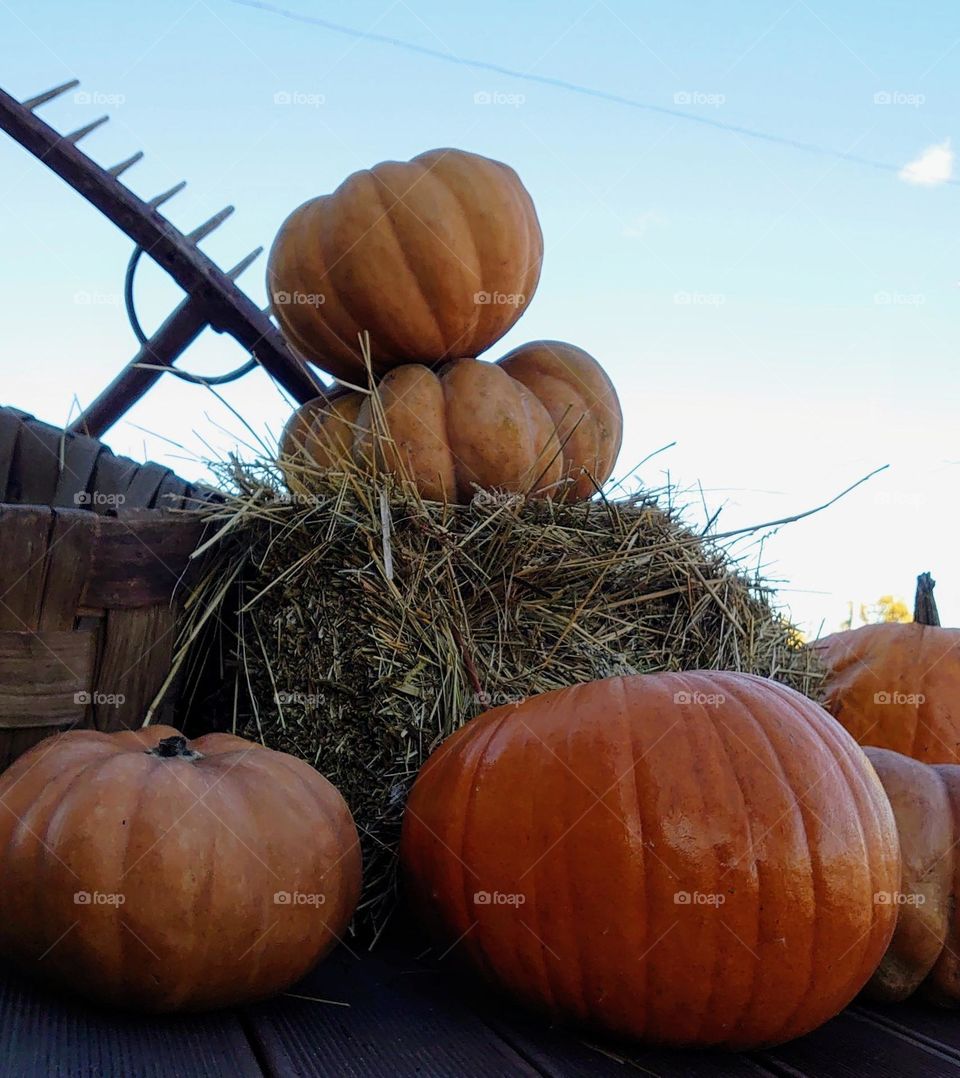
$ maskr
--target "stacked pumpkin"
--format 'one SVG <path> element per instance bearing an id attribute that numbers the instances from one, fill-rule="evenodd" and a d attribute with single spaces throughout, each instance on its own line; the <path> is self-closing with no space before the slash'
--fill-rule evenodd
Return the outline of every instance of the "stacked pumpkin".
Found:
<path id="1" fill-rule="evenodd" d="M 494 363 L 477 359 L 516 323 L 537 290 L 543 254 L 542 234 L 532 200 L 514 171 L 502 163 L 457 149 L 425 152 L 407 163 L 385 162 L 350 176 L 334 193 L 309 200 L 286 219 L 271 250 L 267 279 L 272 309 L 290 346 L 303 357 L 355 388 L 377 379 L 376 391 L 342 391 L 306 403 L 295 412 L 281 439 L 279 458 L 291 486 L 312 468 L 339 469 L 348 463 L 387 471 L 413 483 L 425 499 L 466 502 L 484 488 L 559 498 L 588 498 L 609 479 L 620 447 L 623 419 L 615 390 L 601 367 L 584 349 L 548 339 L 522 345 Z"/>

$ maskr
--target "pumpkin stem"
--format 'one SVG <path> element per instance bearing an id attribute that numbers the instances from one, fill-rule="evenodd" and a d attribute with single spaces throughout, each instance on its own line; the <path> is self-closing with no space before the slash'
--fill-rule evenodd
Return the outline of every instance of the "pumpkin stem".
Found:
<path id="1" fill-rule="evenodd" d="M 154 749 L 147 750 L 147 754 L 153 755 L 162 758 L 175 758 L 191 760 L 202 759 L 202 754 L 190 749 L 186 738 L 181 735 L 177 735 L 161 739 Z"/>
<path id="2" fill-rule="evenodd" d="M 939 627 L 941 623 L 933 593 L 935 582 L 930 573 L 926 572 L 919 575 L 917 579 L 917 584 L 914 613 L 914 622 L 923 625 Z"/>

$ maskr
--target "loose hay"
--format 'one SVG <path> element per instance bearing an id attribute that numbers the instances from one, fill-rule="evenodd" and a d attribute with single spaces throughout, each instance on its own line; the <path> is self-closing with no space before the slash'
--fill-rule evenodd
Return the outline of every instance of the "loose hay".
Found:
<path id="1" fill-rule="evenodd" d="M 442 739 L 486 708 L 574 683 L 613 675 L 668 670 L 719 668 L 768 675 L 816 697 L 822 672 L 791 624 L 771 606 L 769 588 L 743 571 L 729 549 L 685 524 L 667 491 L 569 505 L 480 492 L 467 507 L 425 503 L 409 485 L 351 472 L 310 475 L 291 500 L 269 468 L 235 464 L 227 477 L 237 493 L 212 514 L 219 534 L 207 545 L 205 578 L 191 600 L 192 620 L 185 635 L 192 639 L 214 611 L 232 636 L 231 726 L 236 732 L 307 759 L 343 791 L 362 836 L 366 885 L 358 923 L 362 931 L 380 931 L 394 903 L 397 841 L 406 793 L 421 763 Z"/>

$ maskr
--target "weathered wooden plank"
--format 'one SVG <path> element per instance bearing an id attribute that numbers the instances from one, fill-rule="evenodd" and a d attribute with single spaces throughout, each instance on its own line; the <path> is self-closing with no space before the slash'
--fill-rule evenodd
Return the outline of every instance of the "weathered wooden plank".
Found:
<path id="1" fill-rule="evenodd" d="M 98 730 L 108 731 L 141 726 L 148 707 L 169 673 L 176 636 L 174 609 L 168 603 L 133 609 L 111 609 L 107 611 L 102 636 L 100 664 L 94 680 L 95 692 L 93 703 L 94 724 Z"/>
<path id="2" fill-rule="evenodd" d="M 919 999 L 911 999 L 897 1004 L 883 1004 L 861 1001 L 853 1011 L 868 1020 L 877 1022 L 902 1036 L 906 1036 L 934 1047 L 960 1060 L 960 1012 L 939 1007 Z"/>
<path id="3" fill-rule="evenodd" d="M 3 1073 L 21 1078 L 99 1078 L 104 1075 L 126 1078 L 207 1078 L 223 1076 L 242 1078 L 262 1078 L 262 1073 L 238 1018 L 229 1012 L 171 1017 L 134 1016 L 98 1009 L 41 990 L 12 973 L 0 972 L 0 1041 Z"/>
<path id="4" fill-rule="evenodd" d="M 479 982 L 460 973 L 449 958 L 438 963 L 430 959 L 419 960 L 411 956 L 425 951 L 426 943 L 416 930 L 399 923 L 367 962 L 381 962 L 392 969 L 395 985 L 407 992 L 426 996 L 437 1005 L 453 998 L 485 1022 L 494 1033 L 546 1077 L 557 1078 L 623 1078 L 624 1071 L 681 1078 L 770 1078 L 775 1073 L 758 1061 L 738 1054 L 695 1051 L 682 1051 L 616 1042 L 573 1029 L 556 1027 L 493 992 Z"/>
<path id="5" fill-rule="evenodd" d="M 185 513 L 131 510 L 119 512 L 117 518 L 99 518 L 100 528 L 94 548 L 92 564 L 81 605 L 98 608 L 129 608 L 169 602 L 175 585 L 186 567 L 199 539 L 202 525 L 196 516 Z"/>
<path id="6" fill-rule="evenodd" d="M 920 1044 L 910 1037 L 902 1036 L 868 1019 L 854 1010 L 848 1010 L 814 1032 L 780 1047 L 757 1054 L 756 1058 L 772 1069 L 784 1068 L 791 1072 L 819 1078 L 860 1078 L 866 1075 L 876 1078 L 956 1078 L 958 1067 L 956 1056 L 934 1047 Z"/>
<path id="7" fill-rule="evenodd" d="M 100 515 L 111 514 L 120 507 L 125 506 L 129 488 L 139 469 L 132 460 L 106 452 L 97 457 L 96 467 L 88 485 L 88 496 L 87 507 Z"/>
<path id="8" fill-rule="evenodd" d="M 403 1076 L 485 1078 L 536 1076 L 539 1072 L 453 996 L 432 999 L 410 989 L 404 980 L 397 980 L 397 972 L 370 958 L 361 962 L 341 948 L 287 995 L 247 1009 L 247 1028 L 268 1071 L 277 1078 L 396 1078 Z"/>
<path id="9" fill-rule="evenodd" d="M 155 505 L 157 493 L 165 479 L 172 474 L 170 470 L 152 462 L 148 462 L 140 467 L 127 492 L 127 500 L 125 504 L 126 509 L 148 508 Z"/>
<path id="10" fill-rule="evenodd" d="M 83 503 L 78 496 L 89 489 L 100 456 L 111 452 L 96 440 L 82 435 L 69 435 L 65 441 L 63 459 L 63 465 L 58 485 L 51 504 L 60 507 L 75 507 Z"/>
<path id="11" fill-rule="evenodd" d="M 63 631 L 20 632 L 0 631 L 0 725 L 0 729 L 16 729 L 57 726 L 75 722 L 83 717 L 85 705 L 76 695 L 90 692 L 96 649 L 96 635 L 89 632 Z"/>
<path id="12" fill-rule="evenodd" d="M 499 1036 L 539 1069 L 541 1074 L 555 1078 L 623 1078 L 625 1072 L 669 1078 L 773 1078 L 776 1072 L 743 1055 L 700 1051 L 684 1051 L 616 1043 L 567 1030 L 553 1028 L 531 1016 L 481 1003 L 480 1012 Z"/>
<path id="13" fill-rule="evenodd" d="M 8 483 L 13 500 L 21 504 L 46 506 L 51 505 L 60 480 L 64 435 L 62 430 L 37 421 L 30 420 L 23 423 L 17 443 Z"/>
<path id="14" fill-rule="evenodd" d="M 2 407 L 0 411 L 0 501 L 13 501 L 13 493 L 8 490 L 8 486 L 17 443 L 23 422 L 22 414 L 16 410 L 8 407 Z"/>
<path id="15" fill-rule="evenodd" d="M 44 507 L 0 505 L 0 630 L 7 629 L 18 631 L 32 630 L 38 627 L 42 601 L 48 544 L 53 518 L 52 510 Z"/>
<path id="16" fill-rule="evenodd" d="M 50 533 L 47 555 L 47 563 L 39 622 L 39 629 L 70 629 L 75 626 L 81 599 L 89 571 L 97 529 L 97 521 L 94 515 L 83 509 L 59 508 L 54 510 L 53 524 Z"/>
<path id="17" fill-rule="evenodd" d="M 184 509 L 184 497 L 190 490 L 190 485 L 171 472 L 164 480 L 158 489 L 155 504 L 156 508 L 171 509 Z"/>
<path id="18" fill-rule="evenodd" d="M 16 633 L 0 631 L 0 771 L 38 742 L 59 731 L 83 725 L 88 709 L 87 697 L 90 693 L 96 652 L 96 633 L 75 631 Z"/>

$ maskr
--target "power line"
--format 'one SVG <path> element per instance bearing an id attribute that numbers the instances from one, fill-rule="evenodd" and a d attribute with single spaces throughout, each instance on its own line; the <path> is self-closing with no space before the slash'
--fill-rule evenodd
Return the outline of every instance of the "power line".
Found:
<path id="1" fill-rule="evenodd" d="M 841 160 L 889 173 L 900 173 L 903 166 L 875 160 L 832 148 L 706 117 L 679 109 L 642 101 L 553 77 L 513 69 L 491 62 L 461 56 L 390 36 L 357 29 L 317 17 L 289 10 L 261 0 L 229 0 L 234 4 L 267 12 L 290 20 L 315 26 L 356 39 L 386 45 L 456 65 L 493 72 L 512 78 L 552 87 L 636 109 L 666 116 L 749 138 L 787 147 L 807 153 Z M 960 185 L 960 179 L 950 179 L 943 182 L 952 185 Z"/>

